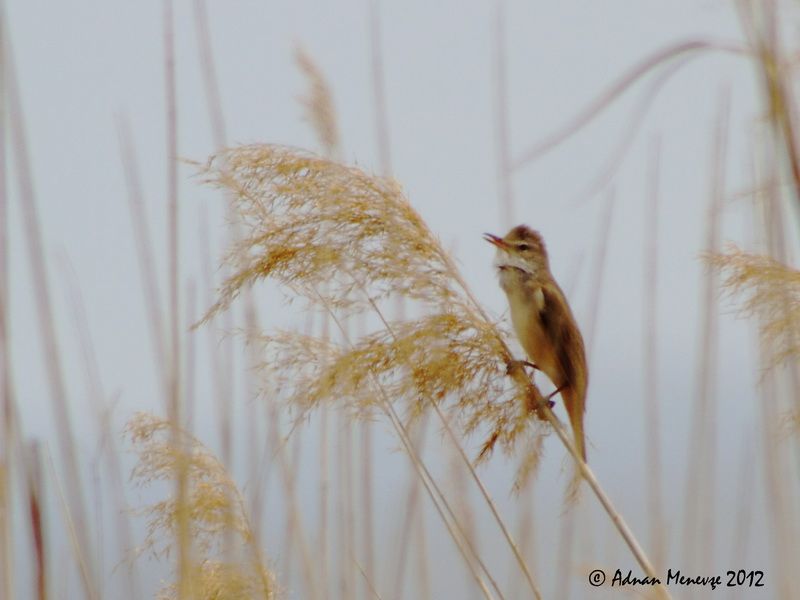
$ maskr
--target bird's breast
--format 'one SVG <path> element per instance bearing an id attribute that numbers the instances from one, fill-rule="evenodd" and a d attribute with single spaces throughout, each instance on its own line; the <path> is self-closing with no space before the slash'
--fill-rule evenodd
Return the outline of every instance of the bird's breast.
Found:
<path id="1" fill-rule="evenodd" d="M 541 312 L 544 308 L 544 295 L 541 288 L 530 274 L 522 273 L 512 268 L 500 269 L 500 283 L 508 298 L 511 321 L 516 335 L 523 349 L 529 358 L 533 362 L 552 379 L 557 378 L 558 369 L 556 358 L 553 352 L 553 343 L 548 338 L 541 319 Z"/>

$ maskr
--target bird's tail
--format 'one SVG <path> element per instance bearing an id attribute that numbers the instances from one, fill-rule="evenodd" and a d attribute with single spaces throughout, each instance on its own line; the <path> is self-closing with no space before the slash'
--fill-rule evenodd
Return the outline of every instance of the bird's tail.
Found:
<path id="1" fill-rule="evenodd" d="M 586 454 L 583 421 L 585 406 L 586 391 L 584 386 L 571 386 L 564 390 L 562 396 L 573 432 L 575 447 L 585 463 L 587 459 Z"/>

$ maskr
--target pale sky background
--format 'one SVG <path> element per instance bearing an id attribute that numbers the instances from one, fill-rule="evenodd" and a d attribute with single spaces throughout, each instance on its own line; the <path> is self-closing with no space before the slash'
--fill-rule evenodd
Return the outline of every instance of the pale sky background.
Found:
<path id="1" fill-rule="evenodd" d="M 591 467 L 647 547 L 642 376 L 644 209 L 649 194 L 648 157 L 654 138 L 661 139 L 658 311 L 658 373 L 666 518 L 669 526 L 669 566 L 694 573 L 697 567 L 682 562 L 681 544 L 690 419 L 696 401 L 703 268 L 697 257 L 704 248 L 714 124 L 726 93 L 731 103 L 726 189 L 729 198 L 749 185 L 753 128 L 760 111 L 756 72 L 747 59 L 712 52 L 694 58 L 662 87 L 611 183 L 615 192 L 604 281 L 598 296 L 593 273 L 608 189 L 586 193 L 626 130 L 653 75 L 638 84 L 580 134 L 514 174 L 515 220 L 540 229 L 549 246 L 552 266 L 586 332 L 593 303 L 599 303 L 586 422 Z M 166 293 L 165 113 L 161 2 L 8 0 L 6 12 L 19 79 L 59 335 L 82 458 L 88 466 L 98 449 L 96 423 L 85 393 L 84 368 L 69 302 L 69 284 L 80 286 L 106 392 L 119 428 L 137 409 L 164 413 L 157 386 L 115 124 L 118 115 L 131 122 L 164 297 Z M 504 233 L 498 192 L 495 127 L 495 3 L 459 0 L 428 2 L 379 3 L 393 172 L 412 202 L 446 246 L 453 248 L 469 283 L 493 314 L 501 315 L 506 305 L 491 268 L 493 251 L 480 237 L 484 231 Z M 367 1 L 209 1 L 207 5 L 229 143 L 270 142 L 318 148 L 299 101 L 306 84 L 293 59 L 300 44 L 324 72 L 334 95 L 346 161 L 378 172 Z M 570 119 L 621 74 L 655 50 L 690 38 L 743 41 L 733 4 L 717 0 L 506 2 L 506 44 L 511 154 L 517 156 Z M 719 416 L 715 561 L 706 568 L 722 575 L 726 569 L 767 569 L 772 563 L 761 495 L 755 491 L 749 549 L 744 564 L 731 564 L 743 455 L 760 445 L 755 336 L 724 299 L 721 303 L 717 393 Z M 47 441 L 56 454 L 53 417 L 45 378 L 12 156 L 10 167 L 11 303 L 14 375 L 26 436 Z M 202 161 L 214 151 L 198 53 L 193 1 L 175 1 L 179 155 Z M 215 261 L 223 246 L 223 196 L 200 186 L 190 166 L 180 166 L 182 284 L 198 286 L 198 311 L 208 303 L 198 231 L 206 214 Z M 553 434 L 545 443 L 546 457 L 535 483 L 535 571 L 548 598 L 554 593 L 561 497 L 567 474 L 563 448 Z M 409 472 L 385 423 L 376 427 L 376 505 L 381 507 L 376 546 L 391 549 L 401 517 Z M 576 551 L 585 564 L 639 570 L 588 492 L 577 525 L 591 531 Z M 476 597 L 452 544 L 429 514 L 434 598 Z M 211 448 L 218 447 L 208 381 L 208 337 L 198 333 L 197 433 Z M 481 472 L 511 525 L 519 499 L 509 494 L 513 466 L 498 455 Z M 728 202 L 722 219 L 722 238 L 748 247 L 753 236 L 747 200 Z M 258 296 L 262 322 L 271 325 L 304 322 L 272 292 Z M 592 589 L 578 572 L 571 583 L 572 598 L 617 597 Z M 311 468 L 299 477 L 303 502 L 315 507 L 316 481 Z M 391 552 L 378 554 L 379 586 L 391 583 Z M 498 544 L 494 526 L 481 508 L 485 545 Z M 758 489 L 763 482 L 758 451 L 746 483 Z M 164 574 L 144 560 L 145 593 Z M 502 577 L 511 570 L 505 554 L 486 553 Z M 272 537 L 265 550 L 280 565 L 280 540 Z M 282 534 L 284 513 L 274 509 L 270 531 Z M 108 590 L 119 586 L 108 557 L 105 564 Z M 289 597 L 303 598 L 296 567 Z M 53 541 L 54 555 L 69 554 L 66 542 Z M 746 597 L 773 598 L 770 587 Z M 147 494 L 131 491 L 130 502 L 139 503 Z M 18 588 L 29 586 L 22 568 Z M 303 441 L 314 447 L 312 428 Z M 248 401 L 239 388 L 236 403 Z"/>

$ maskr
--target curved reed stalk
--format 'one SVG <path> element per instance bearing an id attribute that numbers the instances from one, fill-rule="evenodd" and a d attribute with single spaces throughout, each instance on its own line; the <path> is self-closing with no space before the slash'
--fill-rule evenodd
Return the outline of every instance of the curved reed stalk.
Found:
<path id="1" fill-rule="evenodd" d="M 749 52 L 746 47 L 734 43 L 700 39 L 690 40 L 669 46 L 654 53 L 637 64 L 608 87 L 567 123 L 525 151 L 511 165 L 512 171 L 522 168 L 563 142 L 588 124 L 634 84 L 655 69 L 679 57 L 707 51 L 718 51 L 735 54 L 745 55 Z"/>

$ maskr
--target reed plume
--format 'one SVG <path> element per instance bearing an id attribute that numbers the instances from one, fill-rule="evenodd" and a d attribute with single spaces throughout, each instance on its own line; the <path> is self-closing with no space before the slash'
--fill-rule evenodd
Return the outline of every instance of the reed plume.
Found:
<path id="1" fill-rule="evenodd" d="M 520 369 L 516 369 L 500 328 L 478 305 L 446 251 L 411 205 L 395 181 L 285 146 L 255 144 L 227 150 L 213 157 L 201 170 L 204 180 L 227 191 L 243 235 L 224 257 L 231 270 L 203 321 L 228 308 L 243 290 L 268 277 L 280 283 L 289 298 L 303 298 L 311 308 L 324 311 L 337 320 L 366 310 L 378 316 L 381 327 L 357 340 L 337 343 L 286 331 L 260 336 L 267 370 L 272 365 L 290 404 L 306 412 L 326 401 L 345 401 L 364 412 L 379 405 L 379 395 L 403 403 L 412 417 L 434 404 L 447 409 L 466 435 L 481 432 L 486 436 L 480 458 L 487 457 L 498 442 L 505 452 L 514 455 L 517 442 L 525 438 L 528 449 L 539 448 L 534 439 L 543 431 L 529 415 L 542 397 Z M 386 299 L 403 296 L 416 317 L 394 322 L 383 315 Z M 526 455 L 519 474 L 531 473 L 536 458 Z"/>
<path id="2" fill-rule="evenodd" d="M 767 256 L 746 253 L 731 244 L 725 253 L 707 255 L 705 259 L 710 266 L 719 270 L 724 274 L 723 287 L 729 295 L 739 297 L 741 301 L 740 310 L 743 316 L 757 316 L 759 321 L 759 332 L 765 347 L 770 349 L 767 366 L 774 367 L 792 358 L 800 357 L 800 272 Z"/>
<path id="3" fill-rule="evenodd" d="M 173 496 L 140 510 L 147 520 L 147 533 L 142 551 L 148 551 L 158 558 L 171 556 L 178 542 L 177 525 L 183 517 L 188 524 L 190 547 L 189 579 L 190 597 L 208 600 L 230 598 L 274 600 L 278 597 L 273 573 L 263 563 L 259 550 L 255 545 L 253 531 L 245 510 L 242 496 L 220 461 L 198 440 L 185 431 L 178 429 L 170 421 L 140 412 L 132 418 L 125 430 L 140 458 L 131 476 L 140 487 L 157 481 L 172 482 L 180 470 L 185 471 L 187 482 L 186 496 L 181 503 Z M 161 600 L 180 597 L 179 588 L 188 582 L 166 583 L 157 594 Z M 230 561 L 231 548 L 223 548 L 223 542 L 231 539 L 231 534 L 239 543 L 232 551 L 241 559 Z M 177 511 L 185 511 L 182 517 Z"/>
<path id="4" fill-rule="evenodd" d="M 337 156 L 340 145 L 340 137 L 336 117 L 336 112 L 330 87 L 316 63 L 312 59 L 302 48 L 298 48 L 295 54 L 296 61 L 298 66 L 305 76 L 309 87 L 308 92 L 299 98 L 305 110 L 305 117 L 309 122 L 316 134 L 325 156 Z"/>

